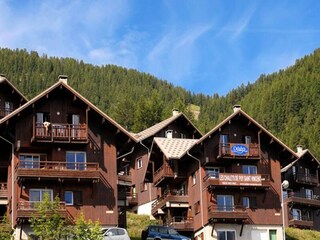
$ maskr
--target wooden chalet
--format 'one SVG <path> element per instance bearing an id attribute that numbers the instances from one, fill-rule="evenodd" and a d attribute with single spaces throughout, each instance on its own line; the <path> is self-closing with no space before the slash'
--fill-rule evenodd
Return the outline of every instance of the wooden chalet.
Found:
<path id="1" fill-rule="evenodd" d="M 7 115 L 8 115 L 13 111 L 22 105 L 27 102 L 27 98 L 6 78 L 4 74 L 0 74 L 0 119 Z"/>
<path id="2" fill-rule="evenodd" d="M 131 153 L 127 154 L 123 157 L 119 157 L 118 162 L 118 175 L 119 191 L 122 191 L 123 200 L 121 201 L 123 204 L 123 208 L 141 214 L 146 214 L 151 215 L 151 204 L 158 197 L 157 186 L 153 186 L 153 175 L 152 173 L 153 169 L 152 162 L 149 161 L 149 157 L 154 137 L 161 137 L 169 139 L 199 139 L 202 135 L 201 133 L 185 115 L 176 109 L 173 109 L 172 116 L 140 132 L 141 133 L 132 134 L 136 139 L 137 143 Z M 125 196 L 127 201 L 123 201 Z"/>
<path id="3" fill-rule="evenodd" d="M 296 154 L 289 148 L 243 111 L 240 107 L 235 107 L 234 113 L 197 141 L 190 139 L 184 139 L 184 142 L 170 142 L 166 139 L 155 138 L 151 151 L 150 160 L 153 164 L 153 184 L 161 189 L 160 195 L 152 206 L 152 214 L 157 218 L 186 234 L 193 235 L 199 239 L 236 239 L 240 240 L 271 239 L 282 239 L 281 183 L 281 177 L 280 170 L 282 166 L 295 160 Z"/>
<path id="4" fill-rule="evenodd" d="M 114 226 L 119 225 L 118 207 L 117 170 L 117 154 L 129 151 L 136 140 L 131 134 L 68 85 L 66 76 L 60 76 L 58 82 L 0 120 L 0 144 L 1 152 L 0 161 L 1 167 L 0 200 L 7 201 L 7 211 L 9 219 L 16 231 L 16 236 L 25 237 L 31 232 L 28 223 L 28 219 L 35 211 L 35 203 L 43 199 L 45 193 L 52 199 L 57 195 L 61 201 L 60 211 L 71 224 L 82 211 L 87 219 L 99 220 L 102 226 Z"/>
<path id="5" fill-rule="evenodd" d="M 303 150 L 301 146 L 297 146 L 297 151 L 298 159 L 281 170 L 282 174 L 282 179 L 289 182 L 288 188 L 283 190 L 284 202 L 284 209 L 286 213 L 285 224 L 288 227 L 293 227 L 307 229 L 320 230 L 320 199 L 319 176 L 320 163 L 308 149 Z"/>

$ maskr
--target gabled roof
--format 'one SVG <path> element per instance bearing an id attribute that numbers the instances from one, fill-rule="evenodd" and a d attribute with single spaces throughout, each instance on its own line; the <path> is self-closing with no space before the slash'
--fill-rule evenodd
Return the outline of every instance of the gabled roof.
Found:
<path id="1" fill-rule="evenodd" d="M 183 156 L 184 156 L 187 151 L 199 140 L 197 139 L 192 139 L 172 138 L 163 138 L 155 137 L 154 139 L 154 143 L 156 143 L 167 159 L 179 159 Z"/>
<path id="2" fill-rule="evenodd" d="M 0 120 L 0 124 L 4 123 L 12 117 L 24 110 L 43 97 L 44 97 L 55 89 L 61 86 L 62 87 L 66 88 L 68 90 L 78 98 L 81 100 L 91 108 L 116 127 L 125 134 L 131 139 L 137 142 L 137 139 L 133 137 L 130 133 L 119 124 L 103 112 L 88 100 L 63 81 L 59 81 L 47 89 L 42 92 L 38 95 L 20 107 L 12 112 L 8 115 L 1 119 Z"/>
<path id="3" fill-rule="evenodd" d="M 320 161 L 313 155 L 309 149 L 305 149 L 300 152 L 297 152 L 296 154 L 298 158 L 294 161 L 281 169 L 281 172 L 285 172 L 289 169 L 297 162 L 301 160 L 302 160 L 303 157 L 308 154 L 312 157 L 311 158 L 315 160 L 318 164 L 320 167 Z"/>
<path id="4" fill-rule="evenodd" d="M 215 132 L 219 130 L 219 128 L 220 128 L 227 123 L 233 118 L 238 115 L 242 115 L 245 117 L 254 124 L 266 134 L 272 138 L 272 139 L 283 147 L 294 156 L 298 157 L 297 156 L 296 153 L 287 146 L 281 141 L 277 138 L 271 133 L 267 130 L 250 116 L 242 110 L 240 109 L 238 109 L 232 114 L 228 117 L 206 134 L 200 139 L 199 140 L 197 144 L 201 143 L 202 142 Z"/>
<path id="5" fill-rule="evenodd" d="M 173 122 L 177 119 L 182 117 L 186 119 L 194 128 L 201 136 L 202 134 L 188 118 L 182 113 L 177 113 L 179 114 L 170 117 L 138 133 L 132 133 L 133 136 L 139 141 L 141 141 L 154 135 L 160 131 L 164 128 L 168 126 L 169 124 Z"/>
<path id="6" fill-rule="evenodd" d="M 0 84 L 4 84 L 5 83 L 9 85 L 16 93 L 17 91 L 17 94 L 21 96 L 22 99 L 26 102 L 29 100 L 13 85 L 5 76 L 1 74 L 0 77 Z"/>

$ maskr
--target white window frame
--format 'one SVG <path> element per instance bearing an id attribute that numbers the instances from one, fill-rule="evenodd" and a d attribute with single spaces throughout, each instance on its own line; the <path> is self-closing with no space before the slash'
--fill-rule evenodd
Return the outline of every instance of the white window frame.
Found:
<path id="1" fill-rule="evenodd" d="M 138 158 L 136 161 L 137 161 L 137 169 L 139 169 L 143 167 L 143 163 L 142 158 Z"/>
<path id="2" fill-rule="evenodd" d="M 237 235 L 236 234 L 236 230 L 232 229 L 218 229 L 216 230 L 217 236 L 217 240 L 219 240 L 218 236 L 218 232 L 224 232 L 225 238 L 223 239 L 229 240 L 227 237 L 227 232 L 234 232 L 235 239 L 234 237 L 235 240 Z"/>
<path id="3" fill-rule="evenodd" d="M 221 197 L 223 197 L 223 205 L 220 207 L 224 207 L 222 208 L 223 209 L 218 211 L 220 211 L 226 212 L 224 211 L 230 212 L 234 211 L 234 197 L 233 195 L 223 194 L 218 194 L 217 197 L 217 204 L 219 210 L 219 208 L 218 199 L 219 195 Z M 232 202 L 231 206 L 226 205 L 226 197 L 231 197 L 232 201 Z M 228 207 L 231 207 L 231 209 L 228 209 Z"/>
<path id="4" fill-rule="evenodd" d="M 66 206 L 67 205 L 74 205 L 74 196 L 73 191 L 71 191 L 67 190 L 69 191 L 64 191 L 64 197 Z M 70 193 L 69 194 L 71 193 L 71 203 L 67 203 L 66 198 L 66 193 Z"/>
<path id="5" fill-rule="evenodd" d="M 293 208 L 292 211 L 292 216 L 294 220 L 301 220 L 302 218 L 302 213 L 301 209 Z M 297 216 L 294 214 L 295 210 L 298 214 L 299 212 L 298 216 L 300 218 L 297 218 Z"/>
<path id="6" fill-rule="evenodd" d="M 86 152 L 84 151 L 66 151 L 66 159 L 67 169 L 70 170 L 86 170 L 86 162 L 87 164 Z M 83 154 L 84 154 L 84 161 L 82 166 L 83 166 L 82 168 L 81 165 L 77 164 L 78 163 L 82 163 L 77 161 L 76 154 L 80 154 L 78 153 Z M 71 153 L 75 155 L 75 157 L 74 162 L 68 162 L 68 157 L 67 159 L 68 154 L 70 154 Z M 72 166 L 73 163 L 74 165 L 74 167 L 72 168 L 67 167 L 70 165 Z"/>
<path id="7" fill-rule="evenodd" d="M 8 101 L 5 101 L 5 115 L 6 115 L 10 114 L 13 110 L 13 103 Z"/>
<path id="8" fill-rule="evenodd" d="M 313 192 L 314 193 L 312 189 L 306 188 L 305 189 L 305 195 L 306 199 L 313 199 L 313 194 L 314 196 Z"/>
<path id="9" fill-rule="evenodd" d="M 39 202 L 43 201 L 44 193 L 46 192 L 50 192 L 50 201 L 53 201 L 53 189 L 48 189 L 34 188 L 30 188 L 29 191 L 29 201 L 32 202 Z M 38 201 L 30 200 L 31 193 L 32 191 L 36 192 L 40 192 L 40 201 Z"/>
<path id="10" fill-rule="evenodd" d="M 257 174 L 257 166 L 253 165 L 244 165 L 243 164 L 242 169 L 243 174 L 253 174 Z M 248 171 L 249 169 L 248 173 L 244 173 L 243 170 L 244 167 L 248 167 Z M 254 167 L 255 171 L 254 173 L 251 172 L 251 167 Z"/>
<path id="11" fill-rule="evenodd" d="M 40 167 L 40 161 L 41 157 L 40 154 L 26 153 L 21 153 L 20 155 L 19 153 L 19 157 L 20 167 L 22 164 L 22 168 L 29 169 L 39 169 Z M 23 156 L 25 157 L 23 158 L 30 157 L 32 158 L 32 160 L 25 160 L 27 159 L 21 160 L 22 155 Z M 38 160 L 34 160 L 35 157 L 38 157 Z M 23 162 L 26 161 L 28 162 Z"/>
<path id="12" fill-rule="evenodd" d="M 184 133 L 180 133 L 180 138 L 185 139 L 186 139 L 186 134 Z"/>

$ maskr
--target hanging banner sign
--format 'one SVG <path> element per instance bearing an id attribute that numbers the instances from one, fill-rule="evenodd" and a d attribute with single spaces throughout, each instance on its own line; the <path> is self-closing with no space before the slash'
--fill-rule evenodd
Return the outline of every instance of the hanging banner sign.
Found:
<path id="1" fill-rule="evenodd" d="M 230 143 L 230 154 L 234 156 L 248 156 L 249 154 L 249 145 L 247 144 L 234 144 Z"/>

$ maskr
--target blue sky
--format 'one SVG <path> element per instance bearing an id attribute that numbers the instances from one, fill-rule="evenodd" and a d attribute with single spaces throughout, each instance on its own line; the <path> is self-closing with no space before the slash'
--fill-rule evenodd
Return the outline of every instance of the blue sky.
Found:
<path id="1" fill-rule="evenodd" d="M 217 1 L 213 0 L 169 0 L 165 1 L 147 0 L 112 0 L 108 1 L 78 0 L 71 1 L 63 0 L 34 1 L 0 0 L 0 48 L 23 48 L 51 56 L 76 58 L 85 62 L 97 65 L 113 64 L 149 73 L 159 78 L 196 93 L 224 95 L 243 83 L 254 82 L 260 75 L 274 72 L 294 64 L 295 60 L 313 52 L 320 44 L 320 0 L 285 0 L 281 1 L 261 0 L 234 1 L 228 0 Z"/>

